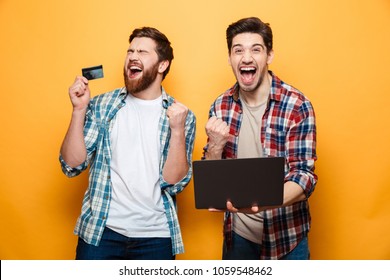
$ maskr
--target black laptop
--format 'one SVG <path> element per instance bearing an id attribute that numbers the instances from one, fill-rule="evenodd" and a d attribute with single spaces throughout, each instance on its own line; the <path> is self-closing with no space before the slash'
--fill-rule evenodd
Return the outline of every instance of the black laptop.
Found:
<path id="1" fill-rule="evenodd" d="M 206 209 L 210 208 L 225 209 L 227 200 L 230 200 L 236 208 L 241 208 L 250 207 L 254 204 L 261 206 L 274 206 L 283 204 L 284 178 L 284 167 L 285 159 L 282 157 L 265 157 L 263 158 L 221 159 L 222 160 L 199 160 L 193 161 L 193 178 L 195 198 L 195 207 L 198 209 Z"/>

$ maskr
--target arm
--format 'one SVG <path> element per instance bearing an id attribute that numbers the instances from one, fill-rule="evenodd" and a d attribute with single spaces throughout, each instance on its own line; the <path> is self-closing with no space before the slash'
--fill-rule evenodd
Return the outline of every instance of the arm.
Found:
<path id="1" fill-rule="evenodd" d="M 167 110 L 167 115 L 169 119 L 169 124 L 171 131 L 170 141 L 168 154 L 167 159 L 164 165 L 163 170 L 163 178 L 167 183 L 174 184 L 180 181 L 187 173 L 189 169 L 189 164 L 187 160 L 186 151 L 185 128 L 185 123 L 188 112 L 188 108 L 184 105 L 178 102 L 174 102 Z"/>
<path id="2" fill-rule="evenodd" d="M 88 85 L 88 80 L 83 77 L 78 76 L 70 87 L 69 90 L 69 95 L 72 103 L 73 109 L 72 115 L 69 127 L 62 144 L 60 152 L 63 159 L 70 167 L 75 167 L 86 161 L 87 153 L 85 145 L 83 130 L 87 108 L 90 100 L 90 93 Z"/>
<path id="3" fill-rule="evenodd" d="M 290 188 L 300 188 L 301 191 L 299 195 L 296 191 L 295 196 L 285 197 L 284 205 L 290 205 L 295 202 L 309 198 L 313 192 L 317 181 L 317 176 L 314 172 L 315 168 L 315 162 L 317 158 L 316 151 L 316 129 L 314 109 L 309 101 L 305 101 L 299 108 L 294 118 L 293 124 L 290 128 L 286 136 L 286 142 L 285 146 L 286 154 L 286 159 L 288 163 L 289 171 L 285 178 L 285 192 L 290 195 L 295 192 Z M 288 203 L 290 201 L 293 203 Z"/>
<path id="4" fill-rule="evenodd" d="M 233 204 L 228 200 L 226 204 L 226 209 L 208 209 L 213 212 L 229 211 L 234 213 L 241 212 L 239 213 L 253 214 L 274 208 L 278 208 L 288 206 L 293 204 L 296 202 L 301 201 L 306 199 L 306 197 L 301 186 L 296 183 L 291 181 L 284 182 L 284 189 L 283 204 L 275 206 L 269 206 L 265 207 L 254 205 L 250 208 L 235 208 Z"/>

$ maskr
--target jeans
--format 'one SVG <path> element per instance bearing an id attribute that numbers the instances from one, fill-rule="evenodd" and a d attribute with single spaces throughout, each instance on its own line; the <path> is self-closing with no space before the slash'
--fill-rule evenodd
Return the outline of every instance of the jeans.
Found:
<path id="1" fill-rule="evenodd" d="M 106 227 L 104 230 L 99 246 L 90 245 L 80 238 L 78 239 L 78 243 L 76 251 L 76 260 L 175 260 L 175 257 L 172 252 L 171 238 L 130 238 L 122 235 Z"/>
<path id="2" fill-rule="evenodd" d="M 244 238 L 237 234 L 233 230 L 232 235 L 232 246 L 228 251 L 225 241 L 223 245 L 223 253 L 222 260 L 260 260 L 261 245 L 250 241 Z M 286 255 L 281 258 L 283 260 L 309 260 L 310 256 L 308 244 L 308 239 L 306 235 L 293 250 Z"/>

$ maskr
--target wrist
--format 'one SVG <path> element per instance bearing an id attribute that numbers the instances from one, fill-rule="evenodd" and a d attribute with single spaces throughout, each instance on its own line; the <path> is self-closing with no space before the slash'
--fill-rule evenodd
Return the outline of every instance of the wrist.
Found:
<path id="1" fill-rule="evenodd" d="M 223 148 L 219 147 L 216 145 L 211 145 L 209 144 L 208 148 L 205 154 L 207 160 L 208 159 L 220 159 L 222 158 Z"/>
<path id="2" fill-rule="evenodd" d="M 72 119 L 84 119 L 86 115 L 86 110 L 87 112 L 86 108 L 81 109 L 77 109 L 73 108 L 72 115 Z"/>
<path id="3" fill-rule="evenodd" d="M 185 135 L 184 131 L 184 127 L 183 129 L 179 128 L 176 128 L 172 129 L 171 127 L 171 137 L 183 137 Z"/>
<path id="4" fill-rule="evenodd" d="M 87 109 L 87 106 L 73 106 L 73 113 L 79 114 L 82 113 L 86 113 Z"/>

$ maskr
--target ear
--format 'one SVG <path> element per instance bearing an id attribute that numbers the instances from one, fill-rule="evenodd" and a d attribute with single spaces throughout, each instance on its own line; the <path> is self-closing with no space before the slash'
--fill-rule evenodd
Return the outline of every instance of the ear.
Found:
<path id="1" fill-rule="evenodd" d="M 272 63 L 274 56 L 274 52 L 275 51 L 271 50 L 268 55 L 267 59 L 267 63 L 268 65 Z"/>
<path id="2" fill-rule="evenodd" d="M 167 60 L 163 60 L 165 61 L 161 61 L 159 64 L 158 71 L 159 73 L 163 73 L 167 68 L 169 65 L 169 61 Z"/>

